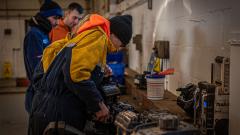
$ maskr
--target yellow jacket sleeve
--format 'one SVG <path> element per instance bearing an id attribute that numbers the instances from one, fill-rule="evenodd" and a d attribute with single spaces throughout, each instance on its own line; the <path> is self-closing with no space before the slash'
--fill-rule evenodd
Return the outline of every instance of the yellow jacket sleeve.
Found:
<path id="1" fill-rule="evenodd" d="M 107 49 L 109 42 L 107 37 L 103 31 L 99 28 L 98 27 L 93 29 L 87 30 L 83 32 L 78 36 L 73 39 L 77 44 L 76 45 L 72 50 L 72 54 L 70 68 L 70 74 L 72 81 L 77 82 L 89 79 L 91 75 L 91 73 L 94 69 L 96 65 L 100 65 L 100 66 L 104 67 L 106 63 L 106 59 Z"/>
<path id="2" fill-rule="evenodd" d="M 111 49 L 112 44 L 111 43 L 104 32 L 100 27 L 96 27 L 91 29 L 83 31 L 82 33 L 71 39 L 68 35 L 65 39 L 54 42 L 44 50 L 42 60 L 44 71 L 45 72 L 47 71 L 50 65 L 53 61 L 59 52 L 65 47 L 71 45 L 75 45 L 72 49 L 72 53 L 70 65 L 70 76 L 72 81 L 74 82 L 78 82 L 80 81 L 89 79 L 91 75 L 91 73 L 94 69 L 96 65 L 100 65 L 103 68 L 106 64 L 106 60 L 107 50 Z"/>
<path id="3" fill-rule="evenodd" d="M 58 53 L 65 45 L 67 43 L 68 39 L 67 38 L 65 39 L 59 40 L 55 42 L 54 42 L 46 48 L 45 48 L 43 53 L 42 60 L 44 72 L 46 72 L 48 68 Z"/>

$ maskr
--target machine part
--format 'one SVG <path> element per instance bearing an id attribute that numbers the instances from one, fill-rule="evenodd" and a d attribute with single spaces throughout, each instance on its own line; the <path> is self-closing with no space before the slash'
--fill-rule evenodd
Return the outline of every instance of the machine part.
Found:
<path id="1" fill-rule="evenodd" d="M 147 89 L 146 78 L 145 80 L 145 75 L 141 74 L 140 75 L 136 75 L 134 79 L 134 82 L 136 86 L 140 89 Z"/>
<path id="2" fill-rule="evenodd" d="M 215 135 L 228 135 L 228 133 L 229 127 L 228 129 L 229 125 L 229 120 L 227 119 L 221 119 L 217 121 L 216 120 L 215 129 Z"/>
<path id="3" fill-rule="evenodd" d="M 201 92 L 201 104 L 200 117 L 199 121 L 200 129 L 202 133 L 202 134 L 213 135 L 214 133 L 214 110 L 215 92 L 215 85 L 211 84 L 207 82 L 200 82 L 199 81 L 198 86 Z"/>
<path id="4" fill-rule="evenodd" d="M 115 121 L 115 125 L 119 128 L 118 129 L 119 134 L 130 134 L 140 129 L 147 128 L 158 127 L 159 123 L 159 118 L 163 115 L 165 115 L 170 114 L 165 110 L 161 110 L 157 111 L 145 111 L 141 113 L 134 113 L 130 111 L 120 112 L 117 116 Z"/>
<path id="5" fill-rule="evenodd" d="M 99 91 L 100 91 L 103 98 L 104 98 L 104 102 L 108 107 L 110 112 L 109 114 L 109 118 L 106 122 L 102 122 L 96 121 L 95 122 L 94 115 L 90 113 L 89 115 L 90 115 L 84 131 L 85 131 L 87 135 L 111 135 L 116 134 L 117 130 L 117 128 L 114 124 L 115 119 L 117 115 L 121 112 L 125 111 L 129 111 L 128 110 L 133 112 L 135 111 L 134 107 L 129 104 L 124 103 L 122 102 L 118 102 L 118 97 L 121 93 L 119 88 L 117 87 L 116 83 L 114 83 L 109 79 L 111 78 L 103 78 L 103 80 L 98 86 Z"/>
<path id="6" fill-rule="evenodd" d="M 193 98 L 194 104 L 193 108 L 194 110 L 194 118 L 193 116 L 194 120 L 194 125 L 198 125 L 197 124 L 198 113 L 200 109 L 200 97 L 201 95 L 199 87 L 198 89 L 197 87 L 194 93 L 194 100 Z"/>
<path id="7" fill-rule="evenodd" d="M 170 113 L 166 110 L 157 110 L 159 111 L 153 110 L 155 111 L 152 110 L 150 111 L 146 111 L 142 113 L 142 117 L 149 121 L 154 122 L 159 122 L 159 118 L 163 115 L 169 114 Z"/>
<path id="8" fill-rule="evenodd" d="M 150 73 L 151 72 L 144 71 L 144 73 L 143 74 L 139 74 L 135 76 L 134 80 L 134 84 L 140 89 L 146 90 L 147 88 L 147 86 L 146 75 Z"/>
<path id="9" fill-rule="evenodd" d="M 178 128 L 179 124 L 179 120 L 178 116 L 170 114 L 162 114 L 161 116 L 160 114 L 159 121 L 159 125 L 160 129 L 171 130 L 179 129 Z"/>
<path id="10" fill-rule="evenodd" d="M 109 106 L 110 114 L 109 118 L 106 122 L 102 123 L 104 122 L 95 121 L 92 117 L 91 120 L 87 122 L 85 129 L 86 134 L 89 135 L 111 135 L 116 134 L 118 126 L 119 127 L 121 126 L 114 125 L 114 123 L 118 117 L 116 117 L 120 115 L 124 112 L 128 112 L 129 113 L 124 113 L 124 116 L 117 120 L 122 121 L 118 123 L 123 123 L 126 121 L 131 123 L 131 118 L 136 117 L 134 114 L 135 110 L 134 107 L 129 104 L 128 104 L 121 102 L 114 102 L 109 103 L 105 103 Z M 123 117 L 125 118 L 127 119 L 123 119 Z"/>
<path id="11" fill-rule="evenodd" d="M 119 95 L 120 93 L 120 89 L 115 85 L 104 85 L 103 87 L 102 85 L 102 89 L 103 91 L 105 96 L 108 97 L 116 95 Z"/>
<path id="12" fill-rule="evenodd" d="M 223 69 L 222 74 L 223 86 L 223 91 L 224 89 L 223 93 L 226 95 L 229 95 L 230 79 L 230 59 L 229 58 L 225 58 L 224 61 L 223 65 L 222 66 Z"/>
<path id="13" fill-rule="evenodd" d="M 133 130 L 134 127 L 139 124 L 137 120 L 137 114 L 133 112 L 129 111 L 123 111 L 125 112 L 120 112 L 116 117 L 116 118 L 115 122 L 114 122 L 118 129 L 119 130 L 125 134 L 130 134 Z"/>
<path id="14" fill-rule="evenodd" d="M 215 63 L 212 63 L 213 67 L 212 72 L 212 81 L 216 86 L 215 92 L 214 111 L 214 124 L 215 134 L 220 135 L 225 134 L 223 135 L 228 135 L 229 125 L 228 126 L 229 112 L 229 99 L 230 73 L 230 59 L 225 57 L 219 57 L 221 56 L 217 57 L 216 56 Z"/>
<path id="15" fill-rule="evenodd" d="M 161 129 L 158 127 L 157 126 L 153 127 L 145 126 L 147 127 L 143 128 L 145 127 L 139 128 L 139 130 L 134 131 L 133 135 L 200 135 L 200 133 L 198 129 L 187 123 L 180 121 L 179 124 L 178 128 L 175 130 L 165 130 Z"/>
<path id="16" fill-rule="evenodd" d="M 118 97 L 120 94 L 121 93 L 119 88 L 114 84 L 104 84 L 106 85 L 102 85 L 100 88 L 100 91 L 104 99 L 106 105 L 107 105 L 111 108 L 112 106 L 118 102 Z"/>
<path id="17" fill-rule="evenodd" d="M 113 110 L 117 111 L 118 113 L 124 111 L 130 111 L 135 112 L 135 110 L 133 106 L 129 104 L 123 102 L 119 102 L 113 105 Z"/>
<path id="18" fill-rule="evenodd" d="M 180 91 L 180 93 L 181 91 L 180 96 L 177 97 L 177 103 L 189 116 L 193 117 L 194 115 L 194 94 L 197 88 L 198 87 L 194 84 L 190 83 L 182 87 L 176 89 L 178 90 L 175 91 Z"/>
<path id="19" fill-rule="evenodd" d="M 158 126 L 158 122 L 148 122 L 150 123 L 145 123 L 138 125 L 134 128 L 133 133 L 135 133 L 139 130 L 149 128 L 157 127 Z"/>
<path id="20" fill-rule="evenodd" d="M 230 59 L 228 58 L 226 58 L 218 56 L 218 57 L 215 58 L 217 59 L 221 59 L 219 60 L 214 60 L 217 62 L 213 63 L 212 64 L 212 74 L 211 79 L 212 77 L 212 83 L 217 85 L 223 87 L 221 90 L 223 91 L 217 91 L 220 93 L 217 95 L 229 95 L 229 84 L 230 78 L 229 80 L 230 72 Z"/>

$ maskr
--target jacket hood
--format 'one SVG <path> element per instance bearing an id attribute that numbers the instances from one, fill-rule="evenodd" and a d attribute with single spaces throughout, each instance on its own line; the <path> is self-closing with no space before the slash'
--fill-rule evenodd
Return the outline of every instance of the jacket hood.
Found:
<path id="1" fill-rule="evenodd" d="M 86 30 L 90 29 L 94 27 L 98 27 L 97 26 L 102 28 L 102 29 L 106 34 L 109 39 L 110 33 L 110 22 L 108 20 L 101 16 L 97 14 L 90 14 L 92 15 L 87 15 L 79 24 L 78 28 L 77 29 L 77 34 L 78 34 Z"/>
<path id="2" fill-rule="evenodd" d="M 113 44 L 110 39 L 110 22 L 105 18 L 97 14 L 90 14 L 86 16 L 79 22 L 79 24 L 75 27 L 75 31 L 74 29 L 72 33 L 74 35 L 78 35 L 84 31 L 97 27 L 100 27 L 101 29 L 106 35 L 108 39 L 108 52 L 116 52 L 117 50 Z"/>
<path id="3" fill-rule="evenodd" d="M 47 19 L 43 17 L 42 17 L 38 12 L 35 16 L 30 19 L 29 24 L 30 26 L 34 26 L 38 28 L 42 31 L 47 34 L 51 31 L 52 27 L 50 21 Z"/>

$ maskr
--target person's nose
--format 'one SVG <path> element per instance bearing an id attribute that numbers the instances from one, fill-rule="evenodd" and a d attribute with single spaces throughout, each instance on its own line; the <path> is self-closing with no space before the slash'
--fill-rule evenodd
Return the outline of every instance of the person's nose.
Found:
<path id="1" fill-rule="evenodd" d="M 75 19 L 74 21 L 74 25 L 77 25 L 79 21 L 79 19 Z"/>
<path id="2" fill-rule="evenodd" d="M 56 25 L 58 25 L 60 20 L 58 18 L 56 21 Z"/>

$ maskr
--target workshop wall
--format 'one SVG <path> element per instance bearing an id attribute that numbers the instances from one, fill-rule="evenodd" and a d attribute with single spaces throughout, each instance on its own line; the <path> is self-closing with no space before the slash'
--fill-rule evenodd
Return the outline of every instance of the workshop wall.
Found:
<path id="1" fill-rule="evenodd" d="M 143 38 L 142 42 L 143 46 L 143 51 L 141 52 L 135 49 L 135 44 L 130 45 L 129 52 L 129 67 L 140 73 L 147 69 L 147 65 L 151 53 L 151 49 L 155 40 L 166 40 L 170 41 L 170 58 L 168 61 L 167 67 L 175 68 L 175 73 L 167 78 L 167 89 L 176 94 L 175 89 L 187 83 L 192 82 L 196 83 L 203 80 L 210 82 L 211 76 L 211 63 L 217 55 L 229 57 L 230 51 L 228 41 L 232 31 L 239 30 L 240 28 L 239 21 L 240 17 L 236 14 L 240 11 L 236 6 L 237 0 L 211 0 L 213 1 L 205 0 L 153 0 L 152 10 L 149 10 L 147 2 L 140 6 L 124 11 L 125 14 L 130 13 L 133 17 L 133 36 L 136 34 L 142 34 Z"/>
<path id="2" fill-rule="evenodd" d="M 4 65 L 6 62 L 11 64 L 11 74 L 12 72 L 11 78 L 26 77 L 25 69 L 24 65 L 23 56 L 23 42 L 25 35 L 25 20 L 30 19 L 30 17 L 36 14 L 39 10 L 40 6 L 40 2 L 45 1 L 43 0 L 21 0 L 21 2 L 18 1 L 20 0 L 0 0 L 1 3 L 0 8 L 0 62 L 0 78 L 4 78 Z M 85 10 L 86 4 L 85 0 L 54 0 L 64 9 L 66 9 L 70 2 L 77 2 L 81 4 Z M 8 28 L 8 29 L 11 29 L 11 34 L 4 34 L 4 30 Z"/>
<path id="3" fill-rule="evenodd" d="M 11 66 L 10 71 L 12 75 L 12 77 L 24 77 L 26 76 L 25 71 L 23 57 L 23 40 L 25 35 L 25 31 L 24 26 L 25 25 L 24 20 L 20 19 L 18 20 L 12 19 L 10 20 L 0 20 L 0 59 L 0 65 L 1 76 L 3 76 L 4 64 L 4 63 L 9 62 Z M 11 29 L 11 33 L 9 34 L 5 34 L 4 31 L 5 28 Z"/>

